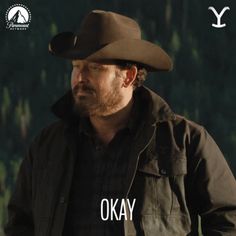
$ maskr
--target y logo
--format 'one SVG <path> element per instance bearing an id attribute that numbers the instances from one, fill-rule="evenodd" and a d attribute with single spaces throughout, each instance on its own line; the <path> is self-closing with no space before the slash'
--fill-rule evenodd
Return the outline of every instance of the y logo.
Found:
<path id="1" fill-rule="evenodd" d="M 215 15 L 217 19 L 217 24 L 214 24 L 213 22 L 212 26 L 216 28 L 222 28 L 226 26 L 225 22 L 224 24 L 221 24 L 221 18 L 225 12 L 226 10 L 230 10 L 230 8 L 228 6 L 223 8 L 221 12 L 218 14 L 218 13 L 213 6 L 208 7 L 208 10 L 212 10 Z"/>

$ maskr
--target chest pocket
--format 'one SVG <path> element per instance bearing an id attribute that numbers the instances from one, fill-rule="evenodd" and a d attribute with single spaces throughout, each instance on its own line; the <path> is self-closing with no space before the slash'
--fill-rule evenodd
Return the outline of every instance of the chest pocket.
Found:
<path id="1" fill-rule="evenodd" d="M 167 152 L 159 154 L 152 155 L 147 158 L 146 154 L 141 156 L 137 172 L 135 178 L 134 183 L 131 190 L 132 197 L 136 198 L 136 215 L 156 215 L 169 216 L 174 214 L 178 214 L 186 210 L 185 198 L 184 193 L 184 179 L 187 172 L 187 168 L 186 159 L 184 153 L 180 152 L 169 154 Z"/>

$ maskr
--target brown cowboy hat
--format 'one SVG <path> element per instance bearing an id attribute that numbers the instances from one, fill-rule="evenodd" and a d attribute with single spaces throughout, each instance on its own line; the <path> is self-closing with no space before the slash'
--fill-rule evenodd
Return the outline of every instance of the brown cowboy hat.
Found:
<path id="1" fill-rule="evenodd" d="M 137 22 L 130 18 L 113 12 L 98 10 L 94 10 L 85 17 L 81 29 L 78 33 L 68 32 L 63 32 L 53 37 L 49 45 L 49 51 L 54 55 L 69 59 L 85 59 L 90 61 L 115 60 L 128 61 L 135 62 L 142 65 L 151 71 L 156 71 L 161 70 L 168 71 L 172 69 L 172 60 L 165 51 L 155 44 L 141 39 L 141 31 Z"/>

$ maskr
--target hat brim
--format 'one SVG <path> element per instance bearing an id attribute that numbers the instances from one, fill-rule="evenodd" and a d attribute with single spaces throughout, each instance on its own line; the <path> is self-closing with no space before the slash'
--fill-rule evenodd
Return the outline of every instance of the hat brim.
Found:
<path id="1" fill-rule="evenodd" d="M 74 33 L 70 32 L 65 32 L 55 36 L 52 40 L 49 45 L 49 50 L 53 55 L 73 60 L 74 59 L 85 59 L 91 61 L 116 60 L 124 60 L 136 62 L 145 66 L 147 70 L 152 71 L 168 71 L 172 70 L 173 65 L 171 59 L 165 51 L 157 45 L 149 42 L 145 40 L 135 39 L 123 39 L 113 42 L 102 47 L 98 48 L 88 51 L 74 47 L 75 40 L 80 40 Z"/>

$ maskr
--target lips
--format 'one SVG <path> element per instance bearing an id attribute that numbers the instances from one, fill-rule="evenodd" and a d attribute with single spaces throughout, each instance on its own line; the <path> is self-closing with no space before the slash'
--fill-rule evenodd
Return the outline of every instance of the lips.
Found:
<path id="1" fill-rule="evenodd" d="M 75 86 L 72 91 L 74 95 L 83 95 L 90 94 L 94 92 L 94 89 L 89 86 L 81 85 L 79 86 Z"/>
<path id="2" fill-rule="evenodd" d="M 76 94 L 77 95 L 84 95 L 91 94 L 91 91 L 78 90 Z"/>

